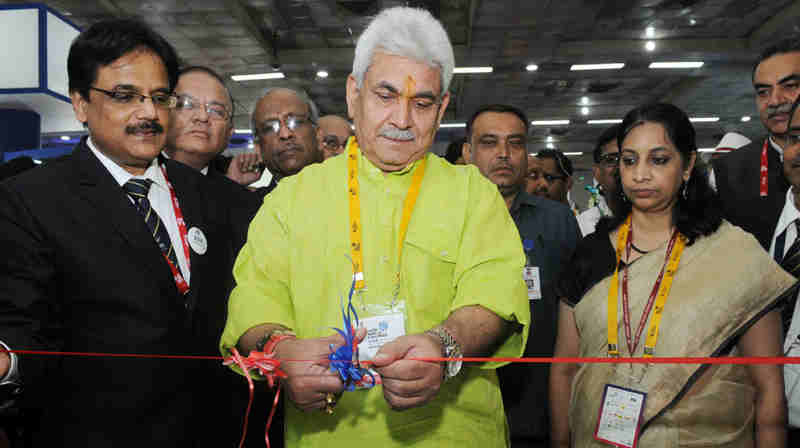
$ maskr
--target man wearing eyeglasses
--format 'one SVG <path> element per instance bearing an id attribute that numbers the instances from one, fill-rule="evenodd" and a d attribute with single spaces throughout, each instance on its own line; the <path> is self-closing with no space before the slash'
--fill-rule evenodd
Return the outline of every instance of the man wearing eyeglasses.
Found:
<path id="1" fill-rule="evenodd" d="M 273 176 L 269 185 L 258 190 L 262 196 L 273 190 L 281 179 L 296 174 L 309 164 L 322 162 L 323 158 L 316 139 L 316 127 L 319 120 L 317 107 L 305 93 L 287 88 L 273 88 L 266 91 L 258 102 L 251 118 L 255 144 L 261 155 L 266 167 Z"/>
<path id="2" fill-rule="evenodd" d="M 32 446 L 133 447 L 220 446 L 233 444 L 240 433 L 240 413 L 247 400 L 234 403 L 236 393 L 245 396 L 244 386 L 233 388 L 227 373 L 212 361 L 157 359 L 150 355 L 213 355 L 224 321 L 228 294 L 233 285 L 231 265 L 244 235 L 237 235 L 231 201 L 258 207 L 257 197 L 231 182 L 210 178 L 179 162 L 158 160 L 177 99 L 172 93 L 177 81 L 178 57 L 167 40 L 136 20 L 113 20 L 92 24 L 72 42 L 68 59 L 69 90 L 76 118 L 86 125 L 89 134 L 66 159 L 30 171 L 0 184 L 0 338 L 9 349 L 144 356 L 140 358 L 110 356 L 13 356 L 0 352 L 0 384 L 14 377 L 25 386 L 21 407 L 42 413 L 32 432 Z"/>
<path id="3" fill-rule="evenodd" d="M 211 69 L 199 66 L 192 66 L 180 70 L 177 84 L 174 92 L 177 99 L 176 107 L 170 110 L 170 126 L 167 133 L 167 145 L 164 151 L 169 157 L 208 175 L 210 162 L 226 148 L 233 132 L 233 101 L 221 78 Z"/>
<path id="4" fill-rule="evenodd" d="M 533 194 L 570 205 L 569 204 L 568 197 L 568 193 L 572 186 L 572 165 L 570 160 L 561 152 L 556 150 L 547 149 L 537 152 L 536 157 L 539 161 L 538 167 L 531 172 L 529 176 L 534 182 L 534 189 Z"/>
<path id="5" fill-rule="evenodd" d="M 350 123 L 342 117 L 335 115 L 326 115 L 319 119 L 317 134 L 317 140 L 324 159 L 326 160 L 331 157 L 341 154 L 344 150 L 348 138 L 354 134 Z"/>
<path id="6" fill-rule="evenodd" d="M 617 182 L 619 159 L 619 149 L 617 141 L 618 125 L 614 125 L 605 130 L 598 139 L 593 154 L 594 162 L 593 175 L 599 187 L 599 192 L 596 196 L 597 203 L 592 207 L 580 213 L 577 219 L 583 236 L 593 233 L 598 221 L 603 217 L 613 215 L 606 198 L 618 193 Z"/>

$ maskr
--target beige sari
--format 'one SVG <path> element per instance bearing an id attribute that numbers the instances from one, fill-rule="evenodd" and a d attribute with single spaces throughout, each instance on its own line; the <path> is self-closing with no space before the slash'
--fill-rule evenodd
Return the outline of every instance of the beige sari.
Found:
<path id="1" fill-rule="evenodd" d="M 739 365 L 637 364 L 582 364 L 573 380 L 570 410 L 570 427 L 574 447 L 607 447 L 593 438 L 605 385 L 610 383 L 647 393 L 639 443 L 640 448 L 713 446 L 718 447 L 752 447 L 754 443 L 755 391 L 746 366 Z M 725 221 L 714 235 L 700 238 L 683 252 L 663 314 L 654 356 L 682 357 L 737 356 L 736 341 L 750 326 L 767 312 L 796 281 L 782 270 L 750 235 Z M 580 357 L 607 356 L 607 298 L 611 275 L 589 290 L 574 309 L 580 340 Z M 664 261 L 666 245 L 634 261 L 629 267 L 630 315 L 634 334 L 649 294 Z M 622 357 L 627 355 L 622 310 L 619 305 L 618 332 Z M 641 357 L 644 344 L 642 340 L 634 356 Z M 616 241 L 616 232 L 610 237 Z"/>

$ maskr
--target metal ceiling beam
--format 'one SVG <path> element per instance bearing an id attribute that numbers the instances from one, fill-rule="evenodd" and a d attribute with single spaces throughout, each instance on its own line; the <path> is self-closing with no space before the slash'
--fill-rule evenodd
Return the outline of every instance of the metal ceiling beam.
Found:
<path id="1" fill-rule="evenodd" d="M 643 47 L 646 40 L 594 40 L 588 41 L 561 42 L 552 53 L 553 58 L 569 60 L 577 62 L 590 61 L 604 62 L 599 59 L 610 56 L 627 57 L 634 55 L 650 55 Z M 728 57 L 740 57 L 751 58 L 754 52 L 748 39 L 665 39 L 656 41 L 658 56 L 681 55 L 685 58 L 687 54 L 716 54 Z"/>
<path id="2" fill-rule="evenodd" d="M 758 49 L 771 37 L 781 30 L 787 30 L 787 35 L 795 30 L 793 25 L 800 25 L 800 2 L 795 1 L 783 10 L 776 14 L 751 33 L 748 44 L 752 48 Z"/>
<path id="3" fill-rule="evenodd" d="M 224 3 L 226 9 L 233 14 L 233 15 L 244 28 L 250 36 L 258 42 L 266 54 L 265 58 L 265 62 L 269 63 L 273 62 L 272 52 L 273 48 L 273 42 L 265 37 L 261 30 L 258 23 L 253 17 L 247 6 L 243 0 L 225 0 Z"/>

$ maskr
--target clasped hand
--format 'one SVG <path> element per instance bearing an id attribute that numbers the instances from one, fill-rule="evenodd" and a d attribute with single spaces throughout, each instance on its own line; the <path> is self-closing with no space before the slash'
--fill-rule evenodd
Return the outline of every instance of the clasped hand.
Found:
<path id="1" fill-rule="evenodd" d="M 403 410 L 423 405 L 436 396 L 443 380 L 442 363 L 411 360 L 411 358 L 429 358 L 441 356 L 441 344 L 438 339 L 425 334 L 404 335 L 380 348 L 373 360 L 373 366 L 381 376 L 384 398 L 393 410 Z M 344 340 L 339 334 L 323 338 L 286 340 L 279 343 L 275 350 L 277 359 L 288 360 L 281 364 L 281 369 L 288 374 L 283 386 L 289 398 L 300 410 L 307 411 L 322 409 L 326 406 L 325 397 L 327 393 L 340 394 L 344 389 L 344 385 L 336 372 L 331 371 L 328 357 L 333 350 L 344 344 Z M 359 340 L 363 338 L 366 332 L 362 327 L 357 334 Z M 291 360 L 302 360 L 306 362 L 295 362 Z"/>

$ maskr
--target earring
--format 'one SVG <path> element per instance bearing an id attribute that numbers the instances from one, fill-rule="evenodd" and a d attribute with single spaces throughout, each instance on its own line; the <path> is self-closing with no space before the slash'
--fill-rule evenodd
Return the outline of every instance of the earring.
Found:
<path id="1" fill-rule="evenodd" d="M 687 200 L 688 198 L 687 190 L 688 182 L 689 181 L 685 181 L 683 184 L 682 191 L 682 193 L 681 193 L 684 200 Z"/>
<path id="2" fill-rule="evenodd" d="M 627 196 L 624 192 L 624 190 L 620 189 L 620 194 L 622 202 L 625 203 L 629 202 L 629 198 Z"/>

